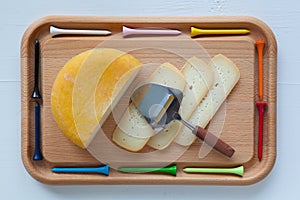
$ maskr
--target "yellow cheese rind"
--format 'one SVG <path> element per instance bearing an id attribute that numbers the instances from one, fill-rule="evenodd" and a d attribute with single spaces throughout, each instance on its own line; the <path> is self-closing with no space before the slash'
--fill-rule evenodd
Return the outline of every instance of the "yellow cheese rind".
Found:
<path id="1" fill-rule="evenodd" d="M 64 67 L 62 68 L 57 76 L 52 88 L 51 97 L 51 103 L 52 113 L 55 120 L 58 126 L 67 137 L 76 144 L 81 147 L 83 147 L 83 143 L 78 137 L 73 117 L 72 106 L 72 96 L 74 83 L 78 72 L 82 64 L 87 57 L 90 53 L 90 51 L 86 51 L 74 57 L 66 63 Z"/>
<path id="2" fill-rule="evenodd" d="M 130 104 L 129 107 L 123 116 L 113 134 L 112 140 L 117 144 L 123 148 L 127 150 L 136 152 L 142 149 L 146 144 L 150 137 L 154 135 L 155 133 L 151 127 L 147 122 L 141 115 L 136 107 L 132 104 Z M 163 63 L 150 77 L 148 82 L 159 84 L 165 86 L 174 88 L 183 91 L 184 87 L 185 87 L 186 81 L 182 74 L 177 68 L 172 65 L 168 63 Z"/>
<path id="3" fill-rule="evenodd" d="M 181 104 L 181 117 L 186 120 L 188 120 L 194 110 L 199 104 L 202 99 L 207 93 L 209 89 L 212 85 L 214 81 L 214 76 L 213 71 L 205 62 L 198 58 L 194 57 L 188 59 L 183 68 L 182 72 L 185 77 L 186 81 L 186 86 L 184 90 L 184 95 Z M 153 148 L 161 150 L 169 146 L 169 145 L 175 138 L 179 132 L 182 125 L 179 121 L 173 121 L 160 132 L 154 136 L 150 138 L 147 144 Z"/>
<path id="4" fill-rule="evenodd" d="M 209 122 L 213 117 L 238 81 L 240 77 L 240 73 L 238 68 L 233 62 L 223 55 L 219 54 L 219 55 L 214 56 L 210 65 L 214 69 L 215 77 L 215 81 L 212 87 L 204 99 L 196 109 L 189 120 L 189 122 L 195 125 L 198 125 L 202 127 L 206 127 Z M 188 146 L 192 144 L 196 138 L 194 134 L 192 134 L 190 130 L 184 126 L 174 141 L 177 143 L 184 146 Z"/>
<path id="5" fill-rule="evenodd" d="M 51 99 L 51 105 L 54 118 L 64 135 L 77 145 L 85 149 L 91 139 L 93 130 L 99 122 L 105 120 L 114 96 L 109 92 L 102 93 L 105 86 L 105 90 L 110 90 L 115 92 L 115 94 L 120 93 L 127 82 L 122 80 L 123 85 L 119 83 L 121 79 L 125 76 L 129 81 L 130 77 L 124 75 L 129 74 L 140 66 L 140 62 L 130 55 L 115 49 L 93 49 L 82 53 L 76 56 L 66 63 L 57 76 L 52 88 Z M 96 112 L 102 104 L 102 112 Z M 114 91 L 117 84 L 120 91 Z"/>

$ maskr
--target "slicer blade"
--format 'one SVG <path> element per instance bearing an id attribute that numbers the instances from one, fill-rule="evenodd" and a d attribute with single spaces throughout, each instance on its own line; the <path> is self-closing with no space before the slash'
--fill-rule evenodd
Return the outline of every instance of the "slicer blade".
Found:
<path id="1" fill-rule="evenodd" d="M 155 131 L 159 131 L 163 129 L 165 125 L 169 123 L 173 120 L 172 111 L 177 112 L 180 106 L 183 96 L 181 91 L 173 88 L 169 88 L 158 84 L 148 83 L 137 88 L 131 97 L 131 99 L 134 104 L 138 109 L 141 114 L 145 119 L 151 126 Z"/>

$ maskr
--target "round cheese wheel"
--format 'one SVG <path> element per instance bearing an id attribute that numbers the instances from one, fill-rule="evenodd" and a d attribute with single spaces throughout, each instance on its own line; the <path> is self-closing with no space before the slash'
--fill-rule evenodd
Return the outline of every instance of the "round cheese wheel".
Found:
<path id="1" fill-rule="evenodd" d="M 86 51 L 70 59 L 60 71 L 57 76 L 52 88 L 51 97 L 51 106 L 54 119 L 64 135 L 77 145 L 83 148 L 87 147 L 89 142 L 93 136 L 92 132 L 99 122 L 105 120 L 109 113 L 111 104 L 118 93 L 120 93 L 124 89 L 131 77 L 127 75 L 130 74 L 133 76 L 132 72 L 139 68 L 142 64 L 138 60 L 129 54 L 115 49 L 103 48 L 99 48 Z M 94 104 L 93 109 L 81 110 L 84 106 L 92 100 Z M 79 121 L 81 125 L 77 125 Z"/>

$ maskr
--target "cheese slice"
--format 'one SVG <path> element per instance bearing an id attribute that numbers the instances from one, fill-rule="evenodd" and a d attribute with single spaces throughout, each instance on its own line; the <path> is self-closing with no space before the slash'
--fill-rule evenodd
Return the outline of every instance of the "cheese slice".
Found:
<path id="1" fill-rule="evenodd" d="M 110 111 L 111 104 L 123 90 L 125 90 L 134 75 L 136 70 L 140 67 L 141 63 L 132 56 L 124 52 L 114 49 L 95 49 L 86 51 L 76 56 L 67 62 L 58 74 L 52 88 L 51 101 L 52 112 L 55 120 L 64 135 L 77 145 L 83 148 L 87 146 L 93 135 L 91 134 L 98 123 L 104 121 Z M 118 89 L 116 90 L 116 85 Z"/>
<path id="2" fill-rule="evenodd" d="M 151 136 L 155 134 L 154 130 L 151 127 L 140 113 L 136 107 L 131 103 L 118 124 L 113 134 L 112 140 L 117 144 L 127 150 L 136 152 L 142 149 L 145 145 Z M 174 88 L 183 91 L 186 83 L 185 79 L 181 72 L 175 67 L 169 63 L 163 63 L 158 69 L 153 72 L 148 81 L 149 82 L 159 84 L 165 86 Z"/>
<path id="3" fill-rule="evenodd" d="M 196 57 L 191 57 L 193 58 L 188 59 L 184 66 L 182 70 L 183 75 L 184 75 L 187 82 L 186 86 L 184 90 L 184 95 L 181 104 L 181 114 L 180 112 L 182 118 L 188 120 L 191 115 L 202 99 L 207 93 L 209 89 L 212 85 L 214 81 L 214 76 L 212 68 L 205 63 L 205 62 L 200 59 Z M 153 148 L 158 149 L 163 149 L 167 147 L 174 139 L 177 135 L 182 125 L 180 121 L 173 121 L 170 125 L 165 127 L 161 132 L 155 135 L 149 140 L 147 144 Z"/>
<path id="4" fill-rule="evenodd" d="M 212 87 L 204 99 L 197 108 L 194 112 L 189 120 L 189 122 L 195 125 L 198 125 L 202 127 L 206 127 L 209 122 L 213 117 L 235 85 L 238 81 L 240 77 L 240 73 L 238 68 L 233 62 L 223 55 L 220 54 L 213 57 L 210 65 L 214 69 L 215 77 L 215 81 Z M 191 130 L 185 127 L 183 127 L 174 141 L 177 143 L 184 146 L 188 146 L 192 144 L 196 138 L 194 134 L 192 134 Z"/>

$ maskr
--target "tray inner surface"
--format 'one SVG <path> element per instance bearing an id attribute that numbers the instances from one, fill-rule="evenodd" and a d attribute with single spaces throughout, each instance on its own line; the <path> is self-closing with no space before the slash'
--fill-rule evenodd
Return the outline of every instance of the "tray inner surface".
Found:
<path id="1" fill-rule="evenodd" d="M 255 76 L 254 72 L 255 62 L 255 50 L 252 41 L 245 37 L 229 38 L 231 37 L 216 40 L 209 38 L 197 41 L 207 50 L 211 57 L 219 53 L 223 54 L 234 61 L 240 70 L 241 77 L 238 83 L 227 99 L 225 105 L 220 110 L 226 113 L 224 126 L 222 130 L 221 137 L 227 142 L 235 148 L 236 152 L 233 158 L 229 159 L 214 151 L 204 158 L 200 159 L 198 155 L 202 142 L 197 140 L 186 153 L 177 162 L 186 162 L 188 163 L 197 161 L 199 164 L 208 162 L 215 165 L 234 164 L 244 163 L 250 160 L 253 156 L 254 136 L 254 88 Z M 43 45 L 42 54 L 42 80 L 43 102 L 42 128 L 43 132 L 42 136 L 43 148 L 43 152 L 47 160 L 54 163 L 66 163 L 91 162 L 94 160 L 87 151 L 79 148 L 67 139 L 59 130 L 53 118 L 51 110 L 51 88 L 58 72 L 70 58 L 87 49 L 93 48 L 101 46 L 101 40 L 82 40 L 79 38 L 54 38 L 49 40 Z M 179 68 L 183 67 L 181 63 L 177 62 L 178 58 L 170 56 L 166 53 L 165 57 L 161 51 L 153 49 L 159 52 L 159 56 L 166 58 L 160 60 L 163 62 L 170 62 Z M 114 127 L 113 120 L 111 116 L 103 127 L 106 134 L 111 137 Z M 138 58 L 149 57 L 149 49 L 141 50 L 130 53 Z M 223 114 L 218 113 L 216 119 Z M 176 40 L 170 42 L 176 43 Z M 147 78 L 147 74 L 145 74 L 145 79 Z M 214 123 L 222 123 L 217 121 Z"/>

